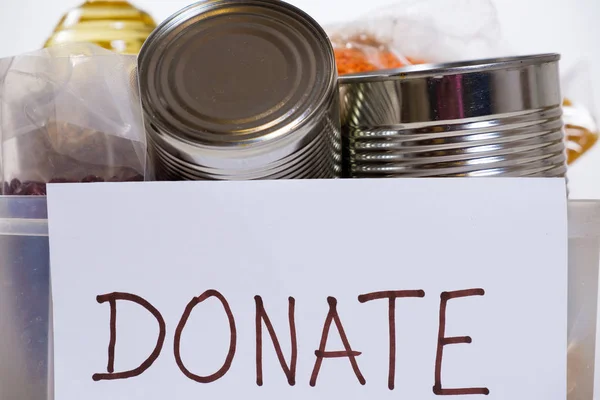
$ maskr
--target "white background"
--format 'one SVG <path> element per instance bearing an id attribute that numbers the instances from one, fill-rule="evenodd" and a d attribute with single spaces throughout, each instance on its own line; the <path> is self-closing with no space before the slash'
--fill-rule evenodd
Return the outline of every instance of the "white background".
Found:
<path id="1" fill-rule="evenodd" d="M 564 57 L 560 67 L 565 71 L 587 59 L 594 79 L 588 87 L 597 100 L 596 112 L 600 114 L 600 0 L 495 0 L 505 39 L 519 53 L 558 52 Z M 42 45 L 63 13 L 70 8 L 79 4 L 82 0 L 0 0 L 0 57 L 16 54 L 38 48 Z M 395 0 L 290 0 L 296 5 L 308 12 L 322 24 L 344 21 L 358 17 L 363 13 L 380 6 L 393 4 Z M 576 163 L 570 172 L 570 194 L 572 198 L 600 198 L 600 144 L 593 152 Z M 158 22 L 192 2 L 192 0 L 135 0 L 134 4 L 151 13 Z"/>
<path id="2" fill-rule="evenodd" d="M 488 387 L 490 396 L 460 396 L 456 399 L 521 400 L 565 400 L 565 370 L 567 278 L 566 206 L 562 179 L 532 179 L 525 188 L 519 179 L 452 179 L 220 182 L 155 182 L 142 184 L 50 185 L 48 202 L 54 313 L 55 397 L 62 400 L 141 400 L 210 398 L 216 400 L 239 398 L 288 399 L 432 399 L 438 326 L 440 293 L 482 287 L 486 295 L 449 301 L 445 337 L 472 336 L 472 343 L 444 347 L 442 382 L 446 388 Z M 237 348 L 231 368 L 223 378 L 211 384 L 198 384 L 186 378 L 177 368 L 173 353 L 173 333 L 187 302 L 209 289 L 219 290 L 227 299 L 237 323 Z M 165 318 L 167 335 L 161 355 L 151 367 L 137 378 L 117 381 L 92 382 L 92 374 L 105 371 L 109 333 L 109 305 L 96 303 L 96 296 L 116 291 L 137 294 L 151 302 Z M 195 308 L 182 336 L 181 354 L 186 367 L 197 375 L 211 375 L 222 365 L 230 337 L 221 305 L 213 298 Z M 264 387 L 255 384 L 254 296 L 260 294 L 289 361 L 289 329 L 286 322 L 288 296 L 295 296 L 298 339 L 298 370 L 296 387 L 288 387 L 265 329 L 263 333 Z M 138 307 L 118 302 L 115 372 L 135 368 L 147 357 L 156 342 L 157 323 Z M 308 385 L 327 311 L 326 296 L 337 297 L 340 317 L 352 348 L 363 353 L 356 359 L 367 383 L 360 386 L 346 358 L 324 360 L 315 388 Z M 387 389 L 389 342 L 386 299 L 359 304 L 357 295 L 379 291 L 424 289 L 426 297 L 396 300 L 396 390 Z M 326 351 L 343 350 L 335 326 L 331 328 Z"/>

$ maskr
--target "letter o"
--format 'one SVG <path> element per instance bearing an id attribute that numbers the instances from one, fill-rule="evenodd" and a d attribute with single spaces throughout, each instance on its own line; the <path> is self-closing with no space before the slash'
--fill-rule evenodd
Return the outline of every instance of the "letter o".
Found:
<path id="1" fill-rule="evenodd" d="M 175 331 L 174 342 L 174 354 L 176 362 L 180 370 L 190 379 L 200 383 L 208 383 L 216 381 L 226 374 L 230 368 L 235 354 L 237 337 L 236 327 L 234 317 L 228 303 L 222 294 L 215 290 L 208 290 L 200 296 L 193 298 L 187 305 Z M 227 356 L 223 365 L 218 371 L 211 375 L 207 376 L 203 376 L 195 375 L 186 368 L 181 358 L 180 349 L 181 335 L 194 307 L 211 297 L 216 297 L 223 306 L 229 322 L 230 330 L 230 344 Z"/>

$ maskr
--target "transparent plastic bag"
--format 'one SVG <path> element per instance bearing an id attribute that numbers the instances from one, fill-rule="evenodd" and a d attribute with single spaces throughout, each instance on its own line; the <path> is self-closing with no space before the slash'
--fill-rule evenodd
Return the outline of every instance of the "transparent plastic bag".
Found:
<path id="1" fill-rule="evenodd" d="M 491 0 L 399 0 L 396 4 L 376 10 L 355 21 L 330 27 L 326 29 L 334 47 L 339 75 L 386 69 L 427 62 L 437 62 L 454 61 L 501 56 L 506 54 L 496 10 Z"/>
<path id="2" fill-rule="evenodd" d="M 561 79 L 562 89 L 565 99 L 563 106 L 563 116 L 567 141 L 568 164 L 572 164 L 582 155 L 595 145 L 599 137 L 600 128 L 597 123 L 598 119 L 597 110 L 594 100 L 593 91 L 589 90 L 592 85 L 592 75 L 589 66 L 586 62 L 580 61 L 576 66 L 563 75 Z"/>
<path id="3" fill-rule="evenodd" d="M 378 9 L 357 20 L 327 28 L 328 35 L 333 43 L 339 75 L 397 68 L 414 64 L 447 62 L 480 59 L 515 55 L 508 44 L 504 42 L 498 17 L 492 0 L 398 0 L 396 4 Z M 565 95 L 564 114 L 567 141 L 568 163 L 572 163 L 594 145 L 598 139 L 598 128 L 595 116 L 590 110 L 595 110 L 590 87 L 591 75 L 585 63 L 581 63 L 561 79 L 562 89 Z"/>
<path id="4" fill-rule="evenodd" d="M 45 195 L 45 183 L 60 182 L 87 182 L 144 180 L 146 169 L 146 142 L 137 83 L 135 79 L 136 58 L 111 52 L 91 44 L 68 44 L 0 60 L 0 114 L 2 195 Z"/>

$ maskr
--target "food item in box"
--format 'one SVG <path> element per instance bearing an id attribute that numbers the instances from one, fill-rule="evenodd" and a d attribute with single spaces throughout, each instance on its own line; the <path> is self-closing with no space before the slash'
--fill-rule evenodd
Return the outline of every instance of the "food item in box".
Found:
<path id="1" fill-rule="evenodd" d="M 33 196 L 46 196 L 46 183 L 37 181 L 26 181 L 22 182 L 15 178 L 8 183 L 4 183 L 2 195 Z M 107 180 L 95 175 L 89 175 L 78 181 L 62 178 L 56 178 L 52 179 L 47 183 L 83 183 L 106 182 L 126 182 L 143 181 L 144 177 L 138 174 L 126 179 L 122 179 L 114 176 Z"/>
<path id="2" fill-rule="evenodd" d="M 568 147 L 567 150 L 568 160 L 568 164 L 572 164 L 574 162 L 582 155 L 594 146 L 598 140 L 598 134 L 590 131 L 584 128 L 571 125 L 566 125 L 566 131 Z"/>
<path id="3" fill-rule="evenodd" d="M 135 147 L 131 142 L 125 139 L 65 123 L 49 123 L 47 127 L 41 128 L 18 136 L 4 142 L 4 173 L 5 181 L 2 195 L 46 195 L 45 183 L 86 182 L 113 182 L 136 181 L 144 179 L 143 171 L 139 171 L 129 165 L 138 158 Z"/>
<path id="4" fill-rule="evenodd" d="M 435 0 L 396 0 L 393 4 L 371 10 L 362 15 L 358 19 L 327 27 L 327 33 L 335 48 L 339 74 L 344 74 L 396 68 L 413 64 L 447 62 L 497 57 L 507 53 L 501 48 L 505 46 L 502 40 L 499 21 L 493 0 L 457 0 L 453 1 Z"/>
<path id="5" fill-rule="evenodd" d="M 598 140 L 598 128 L 593 117 L 588 110 L 580 105 L 573 103 L 570 99 L 565 99 L 563 103 L 563 118 L 565 125 L 565 129 L 567 144 L 567 149 L 568 163 L 571 164 L 579 158 L 583 154 L 593 147 Z"/>
<path id="6" fill-rule="evenodd" d="M 439 0 L 397 0 L 394 5 L 377 9 L 356 20 L 327 28 L 328 34 L 334 46 L 339 75 L 368 72 L 402 67 L 414 64 L 446 62 L 492 58 L 509 55 L 514 52 L 503 42 L 499 21 L 493 1 L 485 0 L 461 0 L 446 2 Z M 568 164 L 572 164 L 598 141 L 598 130 L 589 111 L 596 109 L 588 91 L 591 71 L 585 69 L 587 63 L 579 63 L 574 71 L 562 76 L 561 83 L 563 94 L 581 104 L 574 106 L 567 100 L 564 107 L 564 117 L 567 140 Z"/>
<path id="7" fill-rule="evenodd" d="M 88 182 L 144 180 L 146 170 L 146 143 L 137 86 L 131 84 L 131 73 L 136 67 L 136 57 L 113 53 L 91 44 L 69 44 L 0 60 L 0 117 L 2 176 L 2 195 L 45 195 L 45 184 L 52 182 Z"/>
<path id="8" fill-rule="evenodd" d="M 349 48 L 335 49 L 335 55 L 339 75 L 373 71 L 380 69 L 377 65 L 384 65 L 383 69 L 390 68 L 398 68 L 404 66 L 390 51 L 378 52 L 370 56 L 375 56 L 375 60 L 368 56 L 363 50 L 351 47 Z"/>
<path id="9" fill-rule="evenodd" d="M 377 70 L 399 68 L 408 65 L 417 64 L 422 62 L 395 54 L 387 45 L 373 36 L 363 33 L 344 40 L 334 41 L 334 48 L 337 66 L 339 75 L 375 71 Z"/>
<path id="10" fill-rule="evenodd" d="M 88 0 L 78 7 L 67 12 L 58 23 L 52 35 L 44 45 L 48 47 L 66 43 L 85 42 L 94 43 L 106 49 L 125 54 L 138 54 L 143 43 L 155 28 L 156 24 L 150 15 L 123 0 Z"/>
<path id="11" fill-rule="evenodd" d="M 343 104 L 341 114 L 346 143 L 344 151 L 344 171 L 346 177 L 357 178 L 506 176 L 517 177 L 539 176 L 552 177 L 564 177 L 566 170 L 565 144 L 563 138 L 558 71 L 559 54 L 525 56 L 493 60 L 471 61 L 387 71 L 375 79 L 365 75 L 343 76 L 339 81 Z M 514 82 L 514 77 L 526 73 L 537 85 L 513 85 L 503 92 L 496 89 Z M 521 99 L 537 99 L 531 102 L 522 102 Z"/>
<path id="12" fill-rule="evenodd" d="M 198 3 L 176 13 L 163 22 L 145 44 L 140 54 L 138 73 L 151 158 L 158 180 L 246 180 L 269 179 L 325 179 L 339 176 L 341 168 L 341 141 L 337 76 L 332 46 L 325 33 L 311 17 L 292 5 L 276 0 L 266 0 L 246 4 L 241 8 L 238 0 L 215 0 L 208 3 Z"/>

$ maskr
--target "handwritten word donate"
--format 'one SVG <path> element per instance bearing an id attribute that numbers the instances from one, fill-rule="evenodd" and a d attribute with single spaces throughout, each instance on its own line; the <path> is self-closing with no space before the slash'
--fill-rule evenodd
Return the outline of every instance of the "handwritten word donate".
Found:
<path id="1" fill-rule="evenodd" d="M 231 367 L 236 353 L 237 335 L 235 317 L 225 297 L 216 290 L 208 290 L 198 297 L 193 298 L 185 308 L 174 333 L 174 354 L 177 365 L 183 374 L 190 379 L 200 383 L 211 383 L 223 377 Z M 116 292 L 97 296 L 98 303 L 110 303 L 110 339 L 108 347 L 107 373 L 97 373 L 92 376 L 94 381 L 125 379 L 136 377 L 145 372 L 160 356 L 166 336 L 166 323 L 160 312 L 146 300 L 134 294 Z M 180 349 L 182 333 L 194 308 L 211 297 L 216 298 L 222 305 L 229 323 L 230 336 L 228 353 L 220 369 L 209 376 L 199 376 L 188 370 L 182 361 Z M 114 372 L 115 357 L 117 301 L 129 301 L 141 306 L 154 316 L 160 326 L 155 348 L 146 360 L 134 369 L 121 372 Z M 323 361 L 328 358 L 347 358 L 358 381 L 362 385 L 366 384 L 366 380 L 361 372 L 358 358 L 362 353 L 353 349 L 337 310 L 337 300 L 333 297 L 327 297 L 329 310 L 325 319 L 319 346 L 314 353 L 316 358 L 309 382 L 310 386 L 316 385 Z M 288 363 L 285 358 L 278 337 L 266 311 L 262 298 L 255 295 L 256 365 L 256 384 L 261 387 L 263 383 L 262 350 L 263 344 L 263 325 L 265 326 L 275 350 L 279 362 L 290 386 L 296 384 L 297 340 L 295 314 L 295 298 L 288 297 L 288 315 L 291 346 L 291 352 Z M 471 343 L 472 339 L 468 336 L 452 337 L 445 337 L 447 303 L 452 299 L 484 295 L 484 289 L 469 289 L 442 293 L 439 310 L 439 323 L 433 391 L 437 395 L 489 395 L 489 388 L 443 388 L 441 378 L 444 345 Z M 394 390 L 396 359 L 396 319 L 395 314 L 396 300 L 402 298 L 423 298 L 426 293 L 422 290 L 401 290 L 397 291 L 384 291 L 358 295 L 358 302 L 363 303 L 378 300 L 388 300 L 389 330 L 389 353 L 388 386 L 389 390 Z M 327 350 L 327 344 L 332 324 L 334 323 L 343 345 L 344 350 Z"/>

